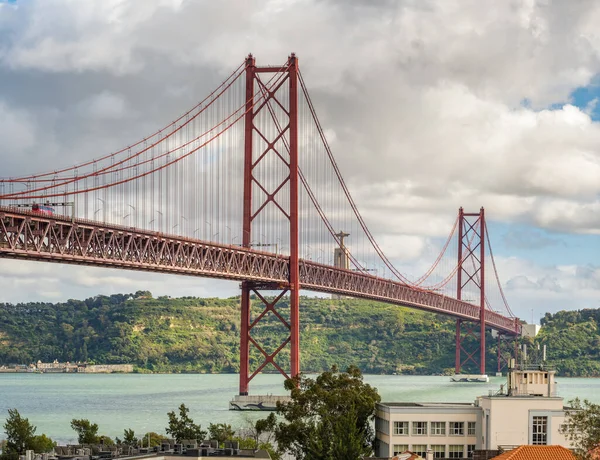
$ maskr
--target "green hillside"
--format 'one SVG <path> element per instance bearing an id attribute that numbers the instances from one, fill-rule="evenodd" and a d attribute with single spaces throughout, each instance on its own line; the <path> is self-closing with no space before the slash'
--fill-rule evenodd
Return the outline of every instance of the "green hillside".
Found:
<path id="1" fill-rule="evenodd" d="M 555 364 L 559 373 L 565 376 L 600 377 L 600 332 L 598 328 L 598 322 L 600 322 L 600 309 L 585 309 L 577 311 L 561 311 L 554 314 L 547 313 L 541 321 L 542 329 L 535 341 L 540 344 L 547 344 L 548 354 L 548 359 Z"/>
<path id="2" fill-rule="evenodd" d="M 133 363 L 139 372 L 237 372 L 239 368 L 239 298 L 222 299 L 210 298 L 153 298 L 148 291 L 126 295 L 98 296 L 83 301 L 73 300 L 63 303 L 0 304 L 0 364 L 27 363 L 38 361 L 92 361 L 98 363 Z M 454 344 L 455 322 L 448 317 L 369 301 L 352 299 L 336 300 L 302 297 L 301 302 L 301 358 L 303 371 L 322 371 L 337 363 L 342 368 L 355 363 L 366 373 L 438 374 L 451 372 L 454 364 Z M 567 375 L 600 375 L 598 360 L 598 333 L 596 325 L 600 310 L 585 310 L 581 312 L 564 312 L 546 316 L 540 340 L 551 343 L 550 357 L 560 360 L 560 370 Z M 271 312 L 253 330 L 253 335 L 268 353 L 274 351 L 287 336 L 285 328 Z M 488 370 L 495 369 L 495 341 L 488 337 Z M 289 318 L 289 309 L 285 298 L 276 306 L 284 318 Z M 261 355 L 252 347 L 251 366 L 255 367 Z M 289 355 L 281 354 L 278 361 L 285 367 Z M 256 306 L 253 317 L 260 313 Z"/>

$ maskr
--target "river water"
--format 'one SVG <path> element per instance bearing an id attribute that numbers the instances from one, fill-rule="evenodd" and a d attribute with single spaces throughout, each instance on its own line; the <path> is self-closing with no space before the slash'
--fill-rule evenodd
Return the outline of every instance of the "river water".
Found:
<path id="1" fill-rule="evenodd" d="M 116 374 L 108 375 L 74 374 L 0 374 L 0 439 L 4 438 L 3 427 L 8 408 L 15 408 L 37 428 L 37 434 L 43 433 L 60 442 L 75 442 L 76 436 L 69 423 L 74 418 L 84 418 L 98 424 L 100 434 L 122 437 L 124 428 L 133 428 L 137 435 L 152 431 L 163 433 L 167 423 L 167 412 L 174 410 L 183 402 L 189 407 L 191 417 L 205 428 L 211 423 L 227 422 L 237 429 L 265 414 L 228 411 L 228 402 L 237 391 L 238 374 Z M 367 375 L 364 380 L 378 389 L 383 401 L 427 401 L 472 402 L 476 397 L 498 389 L 506 380 L 502 377 L 492 377 L 489 384 L 450 382 L 448 377 L 434 376 L 411 376 Z M 600 379 L 557 378 L 559 393 L 567 401 L 576 397 L 600 404 Z M 284 394 L 282 376 L 262 373 L 251 382 L 251 394 Z"/>

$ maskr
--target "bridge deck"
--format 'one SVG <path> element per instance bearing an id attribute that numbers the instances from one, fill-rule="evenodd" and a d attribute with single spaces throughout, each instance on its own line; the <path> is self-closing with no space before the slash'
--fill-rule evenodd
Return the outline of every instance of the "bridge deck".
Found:
<path id="1" fill-rule="evenodd" d="M 275 284 L 279 287 L 286 287 L 289 277 L 289 257 L 235 246 L 224 245 L 127 227 L 61 216 L 44 216 L 0 206 L 0 257 L 158 272 Z M 303 289 L 370 299 L 420 309 L 478 322 L 481 312 L 478 306 L 430 291 L 422 290 L 401 283 L 367 274 L 340 269 L 306 260 L 300 260 L 300 282 Z M 520 326 L 517 319 L 505 317 L 492 311 L 486 311 L 486 323 L 490 328 L 512 335 L 520 333 Z"/>

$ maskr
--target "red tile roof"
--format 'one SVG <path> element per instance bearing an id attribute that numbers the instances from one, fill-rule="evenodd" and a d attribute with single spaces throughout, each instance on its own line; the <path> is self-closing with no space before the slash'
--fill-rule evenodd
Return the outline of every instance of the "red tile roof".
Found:
<path id="1" fill-rule="evenodd" d="M 523 445 L 493 458 L 493 460 L 572 460 L 576 459 L 575 455 L 567 448 L 560 446 Z"/>
<path id="2" fill-rule="evenodd" d="M 402 453 L 393 457 L 392 460 L 416 460 L 421 459 L 423 458 L 409 451 L 406 451 Z"/>

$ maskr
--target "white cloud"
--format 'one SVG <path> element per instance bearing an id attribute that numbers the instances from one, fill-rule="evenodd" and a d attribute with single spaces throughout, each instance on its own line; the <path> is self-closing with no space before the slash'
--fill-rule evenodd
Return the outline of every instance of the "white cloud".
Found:
<path id="1" fill-rule="evenodd" d="M 127 106 L 126 102 L 122 96 L 108 91 L 104 91 L 94 95 L 80 103 L 80 110 L 84 116 L 89 116 L 93 118 L 104 119 L 119 119 L 125 117 L 132 112 Z"/>
<path id="2" fill-rule="evenodd" d="M 475 211 L 484 205 L 489 219 L 575 233 L 600 233 L 600 124 L 591 120 L 592 105 L 580 109 L 569 104 L 569 96 L 576 87 L 589 84 L 600 71 L 600 39 L 596 31 L 600 16 L 600 3 L 588 2 L 445 0 L 382 2 L 297 0 L 260 2 L 157 0 L 132 3 L 124 0 L 36 0 L 10 10 L 0 20 L 0 32 L 8 31 L 0 51 L 0 70 L 13 80 L 0 97 L 1 176 L 27 172 L 31 164 L 52 168 L 102 155 L 135 141 L 172 120 L 210 90 L 218 77 L 234 69 L 249 51 L 255 54 L 259 65 L 282 63 L 291 51 L 298 53 L 303 74 L 344 176 L 370 228 L 384 247 L 409 272 L 419 273 L 435 257 L 433 239 L 448 234 L 459 206 Z M 566 275 L 559 263 L 544 269 L 521 260 L 517 269 L 506 263 L 508 285 L 521 301 L 545 306 L 533 293 L 560 303 L 570 296 L 572 306 L 591 306 L 597 293 L 586 271 Z M 61 275 L 52 291 L 90 295 L 101 288 L 113 292 L 150 286 L 172 295 L 182 292 L 212 292 L 215 281 L 182 279 L 145 274 L 67 268 L 64 272 L 73 277 L 72 285 Z M 35 276 L 59 276 L 27 264 L 6 261 L 0 266 Z M 16 273 L 0 282 L 17 288 Z"/>
<path id="3" fill-rule="evenodd" d="M 4 259 L 0 259 L 0 301 L 14 303 L 32 301 L 64 301 L 70 298 L 87 298 L 98 294 L 107 295 L 119 293 L 130 293 L 140 290 L 149 290 L 154 295 L 214 297 L 227 297 L 239 294 L 239 283 L 220 280 L 159 274 L 92 267 L 86 267 Z"/>
<path id="4" fill-rule="evenodd" d="M 0 100 L 0 137 L 2 140 L 2 150 L 8 154 L 18 155 L 35 145 L 36 139 L 36 129 L 33 121 L 27 112 L 8 105 Z"/>
<path id="5" fill-rule="evenodd" d="M 544 266 L 516 257 L 509 258 L 497 257 L 496 261 L 500 272 L 505 280 L 504 286 L 513 310 L 523 318 L 528 318 L 530 309 L 534 307 L 536 318 L 547 312 L 554 312 L 560 310 L 564 310 L 588 308 L 600 308 L 600 266 L 590 264 L 588 265 Z"/>

